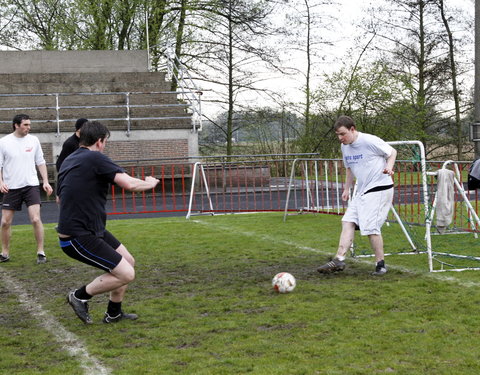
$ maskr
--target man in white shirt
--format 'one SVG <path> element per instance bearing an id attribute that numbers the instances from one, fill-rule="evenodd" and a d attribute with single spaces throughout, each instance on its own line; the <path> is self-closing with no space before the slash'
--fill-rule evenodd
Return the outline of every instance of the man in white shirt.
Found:
<path id="1" fill-rule="evenodd" d="M 393 200 L 393 169 L 397 154 L 396 150 L 383 140 L 376 136 L 357 131 L 354 121 L 349 116 L 340 116 L 336 122 L 334 128 L 341 145 L 344 166 L 346 167 L 346 179 L 342 196 L 342 201 L 348 201 L 350 194 L 350 189 L 354 187 L 354 181 L 356 177 L 357 185 L 356 194 L 349 203 L 348 207 L 342 219 L 342 230 L 336 257 L 318 268 L 317 272 L 324 273 L 342 271 L 345 267 L 345 261 L 346 254 L 354 239 L 355 228 L 359 228 L 361 234 L 369 237 L 370 244 L 375 254 L 376 262 L 376 267 L 373 275 L 379 276 L 384 275 L 387 271 L 384 259 L 383 239 L 381 233 L 381 229 L 388 216 Z"/>
<path id="2" fill-rule="evenodd" d="M 29 217 L 34 229 L 34 233 L 37 244 L 37 263 L 46 263 L 46 256 L 44 250 L 44 230 L 40 215 L 40 189 L 38 175 L 35 167 L 37 167 L 43 182 L 42 188 L 49 196 L 53 190 L 48 181 L 47 169 L 40 143 L 37 137 L 30 135 L 31 123 L 29 116 L 24 114 L 18 114 L 13 119 L 13 132 L 0 139 L 0 192 L 4 194 L 2 203 L 1 232 L 2 251 L 0 255 L 0 262 L 7 262 L 10 258 L 10 249 L 11 227 L 15 211 L 21 211 L 23 202 L 26 203 Z"/>

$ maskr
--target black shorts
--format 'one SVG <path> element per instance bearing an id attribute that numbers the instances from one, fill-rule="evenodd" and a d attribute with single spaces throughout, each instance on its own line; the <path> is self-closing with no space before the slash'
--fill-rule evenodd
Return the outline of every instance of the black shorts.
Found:
<path id="1" fill-rule="evenodd" d="M 107 272 L 111 272 L 120 262 L 123 256 L 115 250 L 122 244 L 110 233 L 106 229 L 103 237 L 97 237 L 93 235 L 87 235 L 75 237 L 59 238 L 60 246 L 65 254 L 72 258 L 91 266 L 102 269 Z"/>
<path id="2" fill-rule="evenodd" d="M 25 202 L 27 207 L 37 204 L 41 205 L 40 190 L 39 184 L 36 186 L 26 186 L 22 188 L 16 189 L 10 189 L 8 193 L 5 193 L 3 197 L 2 208 L 3 209 L 18 211 L 21 211 L 22 207 L 22 203 Z"/>

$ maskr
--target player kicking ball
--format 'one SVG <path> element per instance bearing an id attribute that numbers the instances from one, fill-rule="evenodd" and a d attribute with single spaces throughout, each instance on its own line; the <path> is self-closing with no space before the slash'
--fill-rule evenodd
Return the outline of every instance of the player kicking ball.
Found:
<path id="1" fill-rule="evenodd" d="M 64 160 L 59 171 L 57 192 L 60 202 L 58 233 L 60 245 L 64 253 L 72 258 L 91 266 L 101 269 L 104 273 L 89 283 L 69 293 L 67 299 L 77 316 L 86 324 L 92 323 L 88 308 L 88 302 L 93 296 L 109 292 L 109 302 L 103 321 L 105 323 L 113 323 L 124 319 L 133 320 L 137 319 L 137 314 L 125 313 L 122 308 L 122 303 L 128 284 L 135 279 L 134 259 L 125 246 L 106 230 L 106 199 L 110 184 L 114 183 L 124 189 L 135 192 L 140 192 L 152 189 L 158 184 L 159 180 L 150 176 L 142 180 L 130 176 L 120 167 L 103 154 L 110 133 L 106 127 L 98 122 L 94 121 L 83 124 L 80 134 L 79 148 Z"/>
<path id="2" fill-rule="evenodd" d="M 375 270 L 372 274 L 376 276 L 384 275 L 387 271 L 384 259 L 383 239 L 381 233 L 381 228 L 386 220 L 392 204 L 394 191 L 392 175 L 397 153 L 395 149 L 378 137 L 357 131 L 354 121 L 349 116 L 340 116 L 333 127 L 340 142 L 344 165 L 346 169 L 346 179 L 342 196 L 342 201 L 348 201 L 351 189 L 354 185 L 354 178 L 357 182 L 356 195 L 352 198 L 342 219 L 342 230 L 336 257 L 316 270 L 321 273 L 329 273 L 345 270 L 345 257 L 353 242 L 355 229 L 359 228 L 361 235 L 369 237 L 370 244 L 375 254 L 376 264 Z"/>

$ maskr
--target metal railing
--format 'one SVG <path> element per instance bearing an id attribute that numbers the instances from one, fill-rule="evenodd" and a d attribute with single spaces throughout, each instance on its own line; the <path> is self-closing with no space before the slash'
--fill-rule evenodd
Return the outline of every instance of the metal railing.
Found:
<path id="1" fill-rule="evenodd" d="M 202 131 L 202 111 L 201 100 L 202 92 L 195 83 L 188 70 L 172 48 L 167 48 L 164 53 L 166 60 L 166 66 L 167 74 L 166 79 L 171 81 L 175 80 L 180 99 L 188 103 L 193 115 L 194 129 L 198 131 Z"/>
<path id="2" fill-rule="evenodd" d="M 288 212 L 310 212 L 336 214 L 343 214 L 347 204 L 340 199 L 338 190 L 343 188 L 345 171 L 340 159 L 323 159 L 319 162 L 315 160 L 315 154 L 306 154 L 312 157 L 306 167 L 296 167 L 294 161 L 300 157 L 306 158 L 305 154 L 265 154 L 267 155 L 192 157 L 181 157 L 157 159 L 116 160 L 130 175 L 141 178 L 151 174 L 161 180 L 153 192 L 139 193 L 131 193 L 117 188 L 113 189 L 109 198 L 109 215 L 115 215 L 154 212 L 161 213 L 182 212 L 186 214 L 276 211 L 284 212 L 288 201 Z M 398 212 L 410 222 L 424 223 L 424 204 L 421 178 L 415 176 L 419 175 L 416 162 L 401 160 L 396 161 L 394 182 L 396 187 L 394 204 Z M 477 191 L 470 191 L 469 198 L 475 211 L 480 213 L 480 199 Z M 464 225 L 465 213 L 462 204 L 454 218 L 455 226 L 460 227 Z M 426 170 L 435 171 L 442 167 L 443 161 L 428 161 Z M 470 162 L 457 162 L 464 182 Z M 49 173 L 52 185 L 56 185 L 56 175 L 53 164 L 49 164 Z M 427 182 L 429 191 L 434 191 L 436 184 L 434 176 L 429 176 Z M 291 179 L 291 170 L 295 167 L 295 178 Z M 459 201 L 457 192 L 454 201 Z"/>
<path id="3" fill-rule="evenodd" d="M 38 110 L 55 110 L 55 120 L 45 119 L 35 119 L 31 121 L 34 123 L 56 123 L 56 135 L 60 136 L 60 124 L 64 122 L 74 123 L 77 118 L 62 118 L 61 111 L 68 109 L 88 109 L 123 108 L 125 111 L 125 117 L 103 117 L 93 118 L 89 116 L 89 120 L 106 121 L 125 121 L 127 125 L 125 132 L 130 135 L 132 128 L 131 121 L 157 120 L 190 119 L 191 115 L 179 116 L 166 116 L 136 117 L 131 115 L 131 108 L 157 108 L 180 107 L 187 108 L 188 104 L 181 103 L 163 104 L 130 104 L 130 99 L 131 95 L 147 95 L 170 94 L 177 94 L 177 92 L 167 91 L 153 91 L 149 92 L 113 92 L 91 93 L 55 93 L 33 94 L 0 94 L 0 98 L 5 97 L 52 97 L 55 101 L 50 105 L 45 106 L 1 107 L 0 111 L 17 111 Z M 61 98 L 72 96 L 106 96 L 104 95 L 117 96 L 121 96 L 124 100 L 124 104 L 102 105 L 60 105 Z M 12 121 L 0 121 L 0 123 L 6 123 L 10 124 Z"/>

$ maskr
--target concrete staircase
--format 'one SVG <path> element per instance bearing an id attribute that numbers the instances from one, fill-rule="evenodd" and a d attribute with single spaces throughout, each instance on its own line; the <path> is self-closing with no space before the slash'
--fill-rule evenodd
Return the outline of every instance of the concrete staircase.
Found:
<path id="1" fill-rule="evenodd" d="M 177 92 L 169 92 L 170 82 L 165 80 L 165 72 L 118 72 L 108 73 L 28 73 L 0 74 L 0 134 L 11 133 L 11 120 L 16 113 L 26 113 L 32 118 L 32 133 L 50 133 L 57 137 L 62 133 L 72 133 L 75 120 L 80 117 L 101 121 L 108 126 L 111 131 L 123 131 L 127 133 L 143 130 L 192 129 L 192 119 L 186 103 L 177 102 Z"/>
<path id="2" fill-rule="evenodd" d="M 0 137 L 12 131 L 12 120 L 15 114 L 26 113 L 31 117 L 32 126 L 31 133 L 39 138 L 47 162 L 51 184 L 56 180 L 55 163 L 65 140 L 74 132 L 75 121 L 81 117 L 99 121 L 108 126 L 111 134 L 104 153 L 123 166 L 151 166 L 156 168 L 166 164 L 187 162 L 190 156 L 198 156 L 198 132 L 192 114 L 192 102 L 182 102 L 179 98 L 185 95 L 170 91 L 171 83 L 166 80 L 166 72 L 148 72 L 148 54 L 146 50 L 128 51 L 0 51 Z M 186 170 L 181 175 L 188 177 L 190 171 Z M 175 178 L 176 171 L 168 173 Z"/>

